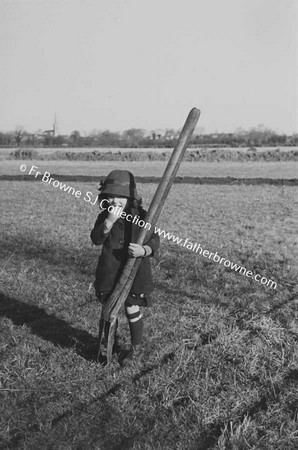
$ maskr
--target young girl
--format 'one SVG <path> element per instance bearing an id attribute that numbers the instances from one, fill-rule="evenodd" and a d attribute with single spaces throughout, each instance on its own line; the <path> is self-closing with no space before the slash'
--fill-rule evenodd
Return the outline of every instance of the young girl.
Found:
<path id="1" fill-rule="evenodd" d="M 141 205 L 141 200 L 137 193 L 134 176 L 126 170 L 113 170 L 106 178 L 100 189 L 98 200 L 101 211 L 91 233 L 91 239 L 95 245 L 102 245 L 102 250 L 96 270 L 96 279 L 94 285 L 97 297 L 101 303 L 105 303 L 116 284 L 122 272 L 128 258 L 143 258 L 128 296 L 125 302 L 125 310 L 129 325 L 131 337 L 131 344 L 130 357 L 139 356 L 142 351 L 143 330 L 144 326 L 140 306 L 151 306 L 150 294 L 154 287 L 151 271 L 150 258 L 155 254 L 159 247 L 159 236 L 150 229 L 149 236 L 143 246 L 135 243 L 140 229 L 138 224 L 145 220 L 146 212 Z M 109 329 L 108 322 L 104 333 L 106 346 Z M 148 230 L 151 225 L 146 226 Z"/>

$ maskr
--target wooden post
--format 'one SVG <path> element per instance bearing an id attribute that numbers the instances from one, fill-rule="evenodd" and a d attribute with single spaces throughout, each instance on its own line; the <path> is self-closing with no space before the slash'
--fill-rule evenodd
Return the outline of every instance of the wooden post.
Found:
<path id="1" fill-rule="evenodd" d="M 197 124 L 201 111 L 194 107 L 190 112 L 187 118 L 176 145 L 169 160 L 166 168 L 146 215 L 146 222 L 151 224 L 152 229 L 155 226 L 179 167 L 189 141 Z M 108 340 L 107 357 L 107 362 L 110 363 L 112 358 L 112 351 L 114 340 L 114 333 L 118 314 L 121 307 L 124 303 L 129 293 L 138 269 L 142 259 L 143 258 L 128 258 L 118 282 L 110 296 L 107 302 L 103 307 L 103 315 L 104 321 L 110 321 L 110 328 Z M 142 245 L 148 232 L 145 228 L 140 228 L 140 232 L 136 243 Z"/>

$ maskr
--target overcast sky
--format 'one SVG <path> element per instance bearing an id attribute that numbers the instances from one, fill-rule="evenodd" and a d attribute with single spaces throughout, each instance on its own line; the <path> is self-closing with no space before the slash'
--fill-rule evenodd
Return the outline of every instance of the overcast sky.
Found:
<path id="1" fill-rule="evenodd" d="M 239 127 L 246 129 L 262 124 L 279 132 L 298 133 L 298 75 L 297 0 L 58 0 L 0 0 L 0 42 L 1 62 L 0 85 L 0 131 L 12 130 L 21 125 L 28 131 L 50 128 L 56 112 L 60 134 L 76 130 L 88 132 L 93 129 L 121 131 L 132 127 L 150 130 L 181 127 L 190 109 L 195 106 L 202 110 L 199 126 L 206 132 L 221 131 L 233 131 Z"/>

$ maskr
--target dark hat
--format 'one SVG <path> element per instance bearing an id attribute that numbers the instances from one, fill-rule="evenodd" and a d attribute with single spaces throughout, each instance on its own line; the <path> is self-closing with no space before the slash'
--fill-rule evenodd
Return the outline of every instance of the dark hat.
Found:
<path id="1" fill-rule="evenodd" d="M 99 189 L 100 193 L 99 195 L 111 195 L 120 196 L 137 199 L 139 198 L 136 188 L 135 178 L 129 171 L 123 170 L 114 170 L 109 173 Z"/>

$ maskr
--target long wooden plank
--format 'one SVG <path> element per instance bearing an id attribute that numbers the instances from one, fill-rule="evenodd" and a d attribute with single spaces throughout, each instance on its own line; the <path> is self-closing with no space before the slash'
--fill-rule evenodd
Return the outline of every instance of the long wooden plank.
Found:
<path id="1" fill-rule="evenodd" d="M 157 221 L 173 182 L 190 139 L 200 116 L 200 109 L 194 108 L 190 111 L 171 156 L 159 185 L 156 191 L 146 215 L 146 222 L 151 224 L 151 229 L 153 229 Z M 120 309 L 124 303 L 129 293 L 142 258 L 129 258 L 125 265 L 122 273 L 118 282 L 110 296 L 107 302 L 103 307 L 103 316 L 105 321 L 111 322 L 107 352 L 107 362 L 109 363 L 112 358 L 112 350 L 114 339 L 114 323 L 118 315 Z M 136 243 L 142 245 L 146 238 L 148 231 L 144 228 L 140 228 L 139 236 Z"/>

